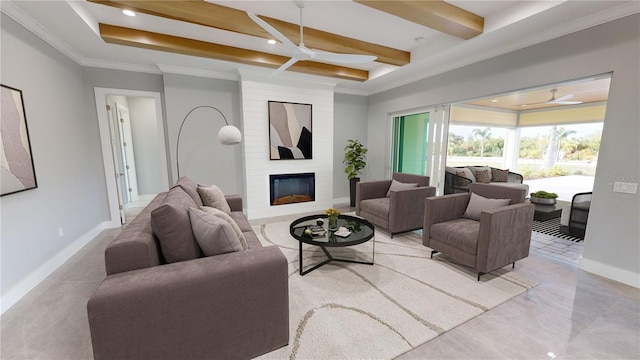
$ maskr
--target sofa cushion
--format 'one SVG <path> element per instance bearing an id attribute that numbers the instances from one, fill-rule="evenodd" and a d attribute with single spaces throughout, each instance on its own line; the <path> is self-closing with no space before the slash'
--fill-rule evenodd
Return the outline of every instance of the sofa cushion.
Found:
<path id="1" fill-rule="evenodd" d="M 479 234 L 480 223 L 481 222 L 463 218 L 441 223 L 437 223 L 430 226 L 430 237 L 439 241 L 450 245 L 468 254 L 477 255 L 477 245 Z"/>
<path id="2" fill-rule="evenodd" d="M 204 206 L 200 209 L 216 217 L 221 219 L 229 224 L 241 243 L 243 249 L 245 250 L 248 248 L 247 243 L 242 231 L 230 215 L 218 209 L 212 207 Z"/>
<path id="3" fill-rule="evenodd" d="M 418 183 L 406 183 L 400 182 L 394 179 L 393 179 L 387 192 L 386 196 L 389 197 L 392 191 L 398 191 L 415 188 L 418 187 Z"/>
<path id="4" fill-rule="evenodd" d="M 472 182 L 476 182 L 476 181 L 475 177 L 470 169 L 466 167 L 445 167 L 446 171 L 466 178 L 472 181 Z M 462 172 L 460 171 L 464 172 L 464 175 L 457 174 L 459 173 L 457 172 Z"/>
<path id="5" fill-rule="evenodd" d="M 194 201 L 198 206 L 202 206 L 203 204 L 201 197 L 198 193 L 196 184 L 192 180 L 187 177 L 182 176 L 184 177 L 180 177 L 174 186 L 181 187 L 183 191 L 185 191 Z"/>
<path id="6" fill-rule="evenodd" d="M 226 214 L 230 214 L 231 210 L 221 189 L 213 184 L 209 186 L 203 185 L 198 185 L 197 190 L 201 197 L 203 201 L 203 205 L 206 206 L 216 208 L 226 213 Z"/>
<path id="7" fill-rule="evenodd" d="M 360 203 L 360 211 L 372 214 L 379 217 L 383 219 L 387 219 L 388 221 L 389 215 L 389 208 L 390 198 L 386 197 L 384 198 L 378 198 L 363 200 Z"/>
<path id="8" fill-rule="evenodd" d="M 494 182 L 506 182 L 508 181 L 509 169 L 505 170 L 493 168 L 491 170 L 491 181 Z"/>
<path id="9" fill-rule="evenodd" d="M 181 187 L 175 186 L 169 192 L 161 205 L 151 212 L 151 226 L 159 241 L 161 251 L 167 263 L 171 263 L 199 258 L 202 254 L 192 233 L 189 215 L 189 208 L 198 206 L 195 202 Z"/>
<path id="10" fill-rule="evenodd" d="M 511 199 L 491 199 L 483 197 L 472 192 L 470 198 L 470 199 L 463 217 L 474 220 L 479 221 L 482 211 L 489 210 L 509 205 Z"/>
<path id="11" fill-rule="evenodd" d="M 212 214 L 212 213 L 195 208 L 190 208 L 189 213 L 192 230 L 197 242 L 205 256 L 212 256 L 232 252 L 242 251 L 243 247 L 236 233 L 230 224 L 221 218 Z"/>

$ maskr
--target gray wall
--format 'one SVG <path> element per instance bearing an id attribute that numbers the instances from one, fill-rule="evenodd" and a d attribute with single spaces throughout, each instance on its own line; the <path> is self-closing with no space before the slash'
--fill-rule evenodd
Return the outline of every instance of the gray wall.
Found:
<path id="1" fill-rule="evenodd" d="M 517 51 L 372 96 L 369 100 L 368 144 L 386 144 L 379 147 L 370 147 L 370 158 L 385 159 L 384 163 L 370 162 L 368 174 L 369 178 L 381 178 L 387 175 L 389 141 L 388 136 L 388 113 L 423 106 L 455 102 L 529 87 L 599 74 L 613 72 L 594 187 L 594 194 L 585 243 L 583 266 L 593 272 L 637 282 L 640 266 L 639 195 L 612 193 L 614 179 L 638 182 L 640 176 L 639 119 L 640 77 L 638 65 L 640 61 L 640 16 L 636 14 L 625 18 Z"/>
<path id="2" fill-rule="evenodd" d="M 345 165 L 343 164 L 344 156 L 344 148 L 348 143 L 348 139 L 357 139 L 367 148 L 367 97 L 355 95 L 335 94 L 334 99 L 334 167 L 333 171 L 334 181 L 333 192 L 334 190 L 334 199 L 341 199 L 349 197 L 349 181 L 344 171 Z M 365 168 L 362 175 L 359 176 L 364 180 L 367 168 Z"/>
<path id="3" fill-rule="evenodd" d="M 38 187 L 39 188 L 1 197 L 1 291 L 4 295 L 22 280 L 72 243 L 98 226 L 109 218 L 105 181 L 101 155 L 97 121 L 91 116 L 88 104 L 95 103 L 91 94 L 85 90 L 82 67 L 48 45 L 8 17 L 2 14 L 1 22 L 2 38 L 1 65 L 0 74 L 2 84 L 22 89 Z M 58 233 L 59 226 L 63 228 L 64 235 L 60 237 Z"/>
<path id="4" fill-rule="evenodd" d="M 217 134 L 220 128 L 225 125 L 222 117 L 214 109 L 203 108 L 193 111 L 185 123 L 180 140 L 180 176 L 187 176 L 198 184 L 217 184 L 225 194 L 244 194 L 242 149 L 240 145 L 227 146 L 220 144 Z M 190 110 L 198 106 L 205 105 L 216 107 L 223 113 L 230 125 L 234 125 L 242 131 L 240 108 L 239 82 L 170 74 L 166 74 L 164 78 L 167 115 L 168 143 L 170 151 L 170 168 L 173 174 L 173 183 L 177 180 L 176 157 L 176 147 L 177 137 L 181 123 Z"/>

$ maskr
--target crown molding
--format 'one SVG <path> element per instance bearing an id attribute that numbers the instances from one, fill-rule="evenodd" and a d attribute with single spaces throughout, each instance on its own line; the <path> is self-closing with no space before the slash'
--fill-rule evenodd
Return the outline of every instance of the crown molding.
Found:
<path id="1" fill-rule="evenodd" d="M 184 75 L 201 77 L 218 79 L 225 80 L 229 80 L 238 81 L 239 77 L 237 74 L 224 72 L 211 71 L 192 68 L 174 66 L 170 65 L 160 64 L 155 65 L 159 68 L 162 73 Z"/>
<path id="2" fill-rule="evenodd" d="M 237 68 L 240 81 L 253 81 L 277 85 L 325 90 L 335 91 L 337 84 L 336 82 L 328 81 L 323 77 L 313 75 L 299 74 L 300 73 L 293 74 L 285 72 L 279 73 L 277 77 L 272 77 L 270 72 L 251 70 L 253 69 Z"/>
<path id="3" fill-rule="evenodd" d="M 82 64 L 83 58 L 82 56 L 70 47 L 63 41 L 49 32 L 49 31 L 19 8 L 9 1 L 0 1 L 0 11 L 8 16 L 17 22 L 25 28 L 59 51 L 72 60 L 79 64 Z"/>
<path id="4" fill-rule="evenodd" d="M 128 63 L 111 61 L 98 59 L 90 59 L 84 58 L 80 63 L 82 66 L 109 69 L 128 71 L 145 73 L 158 74 L 163 73 L 154 65 L 144 65 Z"/>

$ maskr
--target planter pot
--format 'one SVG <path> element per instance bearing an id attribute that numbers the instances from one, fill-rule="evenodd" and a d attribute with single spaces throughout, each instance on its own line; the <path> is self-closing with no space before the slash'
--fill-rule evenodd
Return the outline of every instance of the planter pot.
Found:
<path id="1" fill-rule="evenodd" d="M 356 183 L 360 181 L 360 179 L 359 177 L 355 177 L 357 178 L 350 179 L 350 207 L 355 207 L 356 193 Z"/>
<path id="2" fill-rule="evenodd" d="M 555 205 L 556 203 L 556 199 L 554 198 L 539 198 L 531 196 L 530 198 L 530 202 L 535 204 L 548 205 Z"/>

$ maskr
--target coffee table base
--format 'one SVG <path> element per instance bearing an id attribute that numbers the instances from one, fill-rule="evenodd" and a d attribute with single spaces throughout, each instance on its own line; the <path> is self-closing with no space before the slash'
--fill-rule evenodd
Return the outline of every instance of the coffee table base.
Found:
<path id="1" fill-rule="evenodd" d="M 327 250 L 324 246 L 319 246 L 323 251 L 328 259 L 314 266 L 309 269 L 303 271 L 303 250 L 302 252 L 303 243 L 299 240 L 299 272 L 301 276 L 303 276 L 308 273 L 322 266 L 331 262 L 331 261 L 335 261 L 353 263 L 370 265 L 374 265 L 375 249 L 375 239 L 373 239 L 373 246 L 372 261 L 370 262 L 361 261 L 345 259 L 334 258 Z"/>

